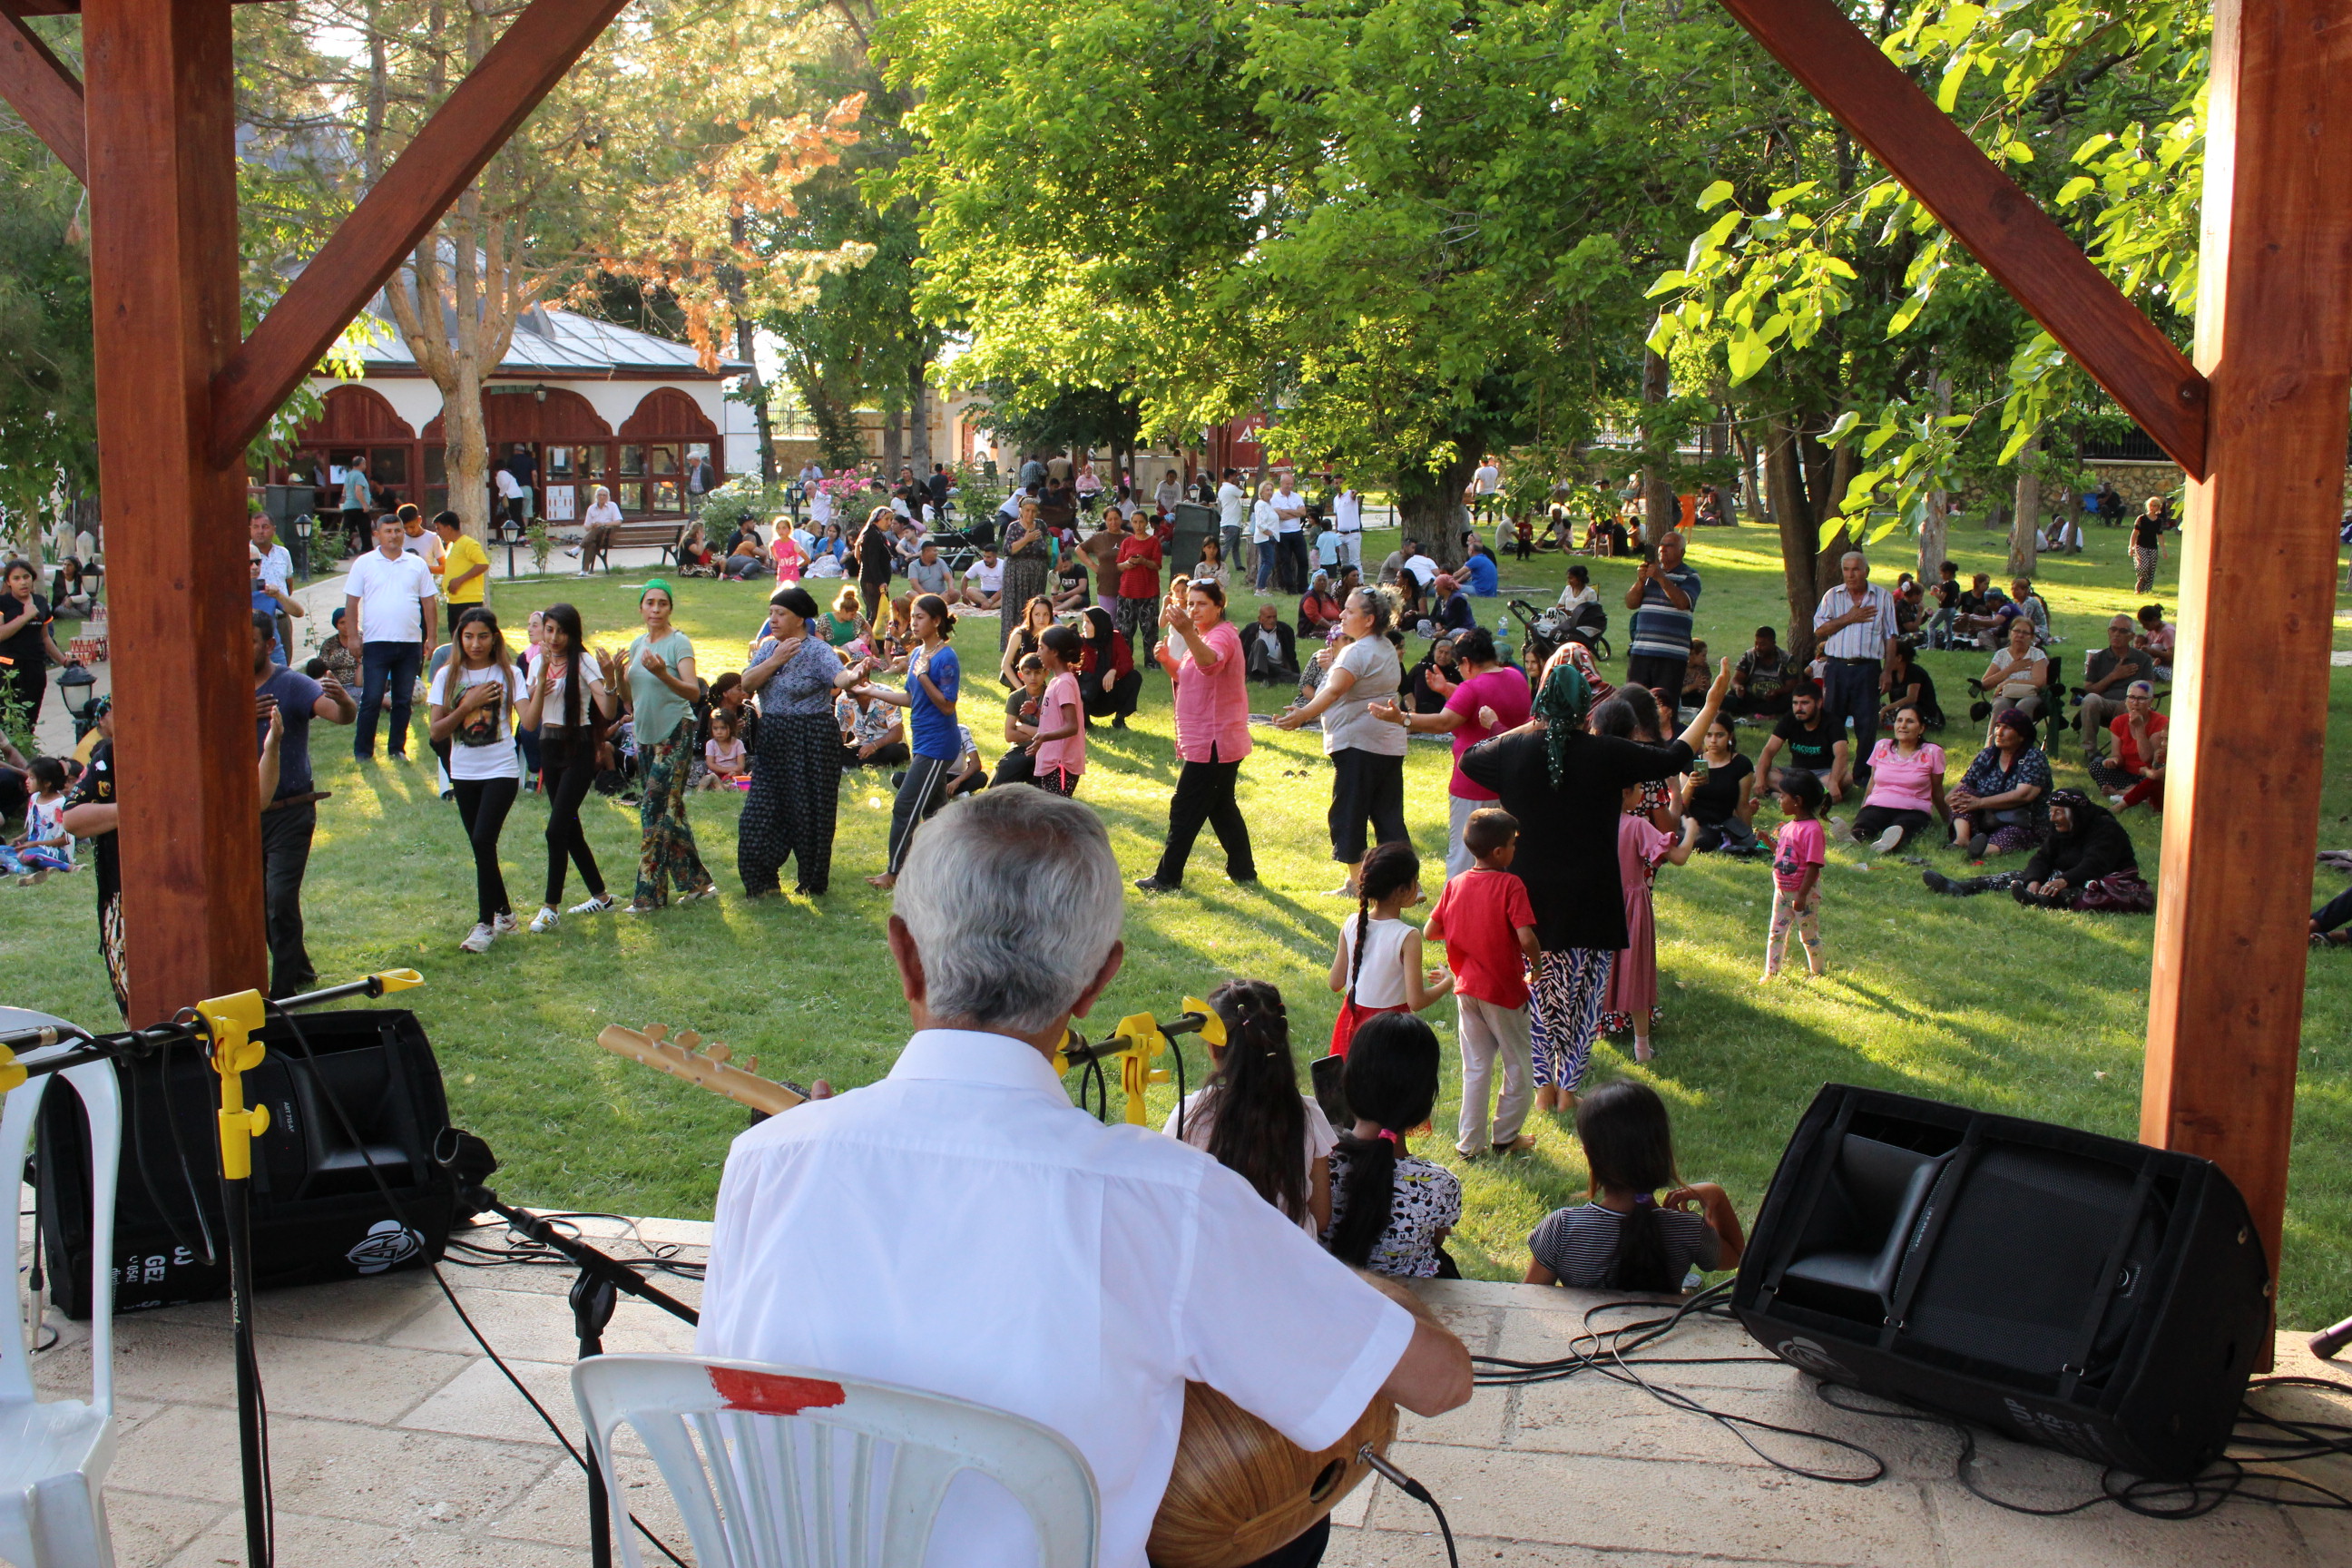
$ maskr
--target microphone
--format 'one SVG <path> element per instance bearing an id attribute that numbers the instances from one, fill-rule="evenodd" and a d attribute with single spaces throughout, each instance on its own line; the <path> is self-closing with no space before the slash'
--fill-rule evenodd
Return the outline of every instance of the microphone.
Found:
<path id="1" fill-rule="evenodd" d="M 2308 1347 L 2314 1355 L 2324 1361 L 2332 1360 L 2348 1343 L 2352 1343 L 2352 1318 L 2348 1318 L 2331 1328 L 2311 1337 L 2308 1342 Z"/>

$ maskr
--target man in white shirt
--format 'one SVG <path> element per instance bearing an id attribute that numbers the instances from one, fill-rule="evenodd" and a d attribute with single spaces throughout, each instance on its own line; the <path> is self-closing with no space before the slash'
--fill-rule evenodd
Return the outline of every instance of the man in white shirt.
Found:
<path id="1" fill-rule="evenodd" d="M 519 528 L 523 524 L 524 519 L 521 502 L 524 493 L 522 487 L 512 471 L 502 465 L 493 469 L 493 485 L 499 505 L 498 510 Z"/>
<path id="2" fill-rule="evenodd" d="M 1283 592 L 1301 595 L 1306 589 L 1307 569 L 1304 526 L 1307 499 L 1295 488 L 1295 476 L 1286 472 L 1281 478 L 1271 501 L 1278 520 L 1276 546 L 1279 585 Z"/>
<path id="3" fill-rule="evenodd" d="M 1361 567 L 1362 498 L 1349 483 L 1342 481 L 1333 501 L 1333 528 L 1338 536 L 1338 564 L 1343 567 Z"/>
<path id="4" fill-rule="evenodd" d="M 253 547 L 260 552 L 260 583 L 276 595 L 289 595 L 292 563 L 287 548 L 277 542 L 274 525 L 267 516 L 257 513 L 249 517 L 249 539 Z M 291 619 L 281 611 L 278 614 L 280 645 L 290 658 L 293 649 Z"/>
<path id="5" fill-rule="evenodd" d="M 1248 496 L 1238 483 L 1239 470 L 1234 467 L 1223 469 L 1222 482 L 1216 493 L 1216 502 L 1219 511 L 1223 559 L 1228 565 L 1246 572 L 1247 563 L 1241 553 L 1244 531 L 1249 509 Z"/>
<path id="6" fill-rule="evenodd" d="M 1207 1384 L 1310 1451 L 1338 1440 L 1377 1394 L 1432 1415 L 1471 1396 L 1468 1352 L 1443 1326 L 1342 1266 L 1232 1171 L 1178 1141 L 1124 1124 L 1103 1125 L 1072 1104 L 1051 1063 L 1072 1016 L 1085 1016 L 1121 967 L 1122 885 L 1105 830 L 1092 810 L 1042 790 L 1000 789 L 948 805 L 916 836 L 894 903 L 887 938 L 916 1032 L 887 1079 L 769 1120 L 735 1141 L 722 1176 L 698 1342 L 698 1352 L 912 1386 L 1022 1415 L 1066 1436 L 1087 1460 L 1101 1496 L 1099 1562 L 1107 1568 L 1145 1568 L 1145 1542 L 1174 1462 L 1187 1379 Z M 926 1560 L 938 1568 L 1008 1568 L 1038 1561 L 1034 1532 L 1017 1503 L 993 1483 L 966 1472 L 948 1490 Z"/>
<path id="7" fill-rule="evenodd" d="M 1000 607 L 1003 568 L 993 542 L 983 547 L 982 556 L 965 573 L 962 601 L 966 605 L 976 608 L 993 609 Z"/>
<path id="8" fill-rule="evenodd" d="M 404 551 L 405 534 L 398 518 L 385 514 L 375 521 L 375 549 L 356 560 L 347 578 L 342 637 L 347 648 L 361 661 L 363 681 L 353 752 L 362 762 L 373 760 L 378 714 L 389 703 L 391 724 L 386 752 L 394 759 L 405 759 L 415 685 L 436 642 L 435 578 L 421 556 Z"/>
<path id="9" fill-rule="evenodd" d="M 1853 731 L 1853 775 L 1858 784 L 1868 781 L 1882 695 L 1885 690 L 1899 628 L 1894 598 L 1887 589 L 1868 583 L 1869 564 L 1860 552 L 1847 552 L 1841 559 L 1842 583 L 1823 595 L 1812 622 L 1825 662 L 1822 711 L 1834 731 L 1851 723 Z"/>

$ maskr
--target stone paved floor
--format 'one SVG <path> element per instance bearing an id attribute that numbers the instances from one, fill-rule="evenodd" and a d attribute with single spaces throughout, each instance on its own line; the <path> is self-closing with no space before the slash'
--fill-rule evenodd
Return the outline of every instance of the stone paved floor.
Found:
<path id="1" fill-rule="evenodd" d="M 1769 1468 L 1722 1426 L 1592 1374 L 1529 1388 L 1482 1390 L 1465 1408 L 1428 1422 L 1405 1416 L 1391 1458 L 1430 1486 L 1449 1512 L 1465 1567 L 1496 1562 L 1556 1568 L 1727 1563 L 1938 1568 L 2339 1568 L 2352 1562 L 2352 1524 L 2340 1516 L 2239 1503 L 2185 1524 L 2141 1520 L 2104 1506 L 2068 1519 L 2033 1519 L 1991 1508 L 1954 1482 L 1955 1440 L 1941 1427 L 1832 1411 L 1790 1368 L 1754 1363 L 1671 1368 L 1661 1379 L 1724 1410 L 1856 1439 L 1885 1458 L 1889 1475 L 1868 1488 L 1811 1482 Z M 585 1563 L 583 1481 L 549 1433 L 472 1342 L 427 1276 L 410 1273 L 261 1298 L 260 1352 L 272 1423 L 280 1561 L 289 1568 L 493 1564 L 541 1568 Z M 117 1350 L 122 1440 L 107 1494 L 123 1568 L 209 1568 L 243 1560 L 226 1308 L 215 1303 L 121 1319 Z M 482 1331 L 568 1430 L 574 1420 L 565 1375 L 572 1350 L 564 1270 L 451 1268 L 450 1282 Z M 1528 1361 L 1562 1355 L 1595 1297 L 1518 1285 L 1433 1284 L 1427 1296 L 1475 1351 Z M 1336 1567 L 1444 1563 L 1425 1509 L 1378 1481 L 1346 1500 L 1327 1560 Z M 1988 1438 L 1981 1447 L 1980 1483 L 2005 1497 L 2048 1507 L 2092 1495 L 2096 1473 L 2067 1458 Z M 646 1305 L 624 1300 L 607 1341 L 610 1350 L 685 1351 L 691 1331 Z M 86 1387 L 85 1336 L 68 1324 L 63 1344 L 40 1357 L 41 1381 L 55 1392 Z M 1759 1355 L 1736 1325 L 1708 1322 L 1677 1335 L 1668 1354 Z M 642 1234 L 699 1258 L 706 1225 L 646 1221 Z M 635 1506 L 647 1523 L 683 1545 L 657 1487 L 638 1488 Z M 1774 1453 L 1828 1468 L 1839 1453 L 1779 1439 Z M 2352 1399 L 2296 1395 L 2311 1412 L 2352 1420 Z M 2283 1336 L 2280 1370 L 2352 1374 L 2317 1366 Z M 2352 1492 L 2352 1461 L 2323 1479 Z M 690 1304 L 699 1296 L 693 1281 L 663 1280 Z"/>

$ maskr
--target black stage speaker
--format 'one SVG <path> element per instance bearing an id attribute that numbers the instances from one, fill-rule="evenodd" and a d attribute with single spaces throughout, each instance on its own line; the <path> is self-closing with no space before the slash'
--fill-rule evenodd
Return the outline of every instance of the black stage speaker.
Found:
<path id="1" fill-rule="evenodd" d="M 1894 1094 L 1830 1084 L 1822 1089 L 1790 1140 L 1760 1211 L 1735 1286 L 1734 1310 L 1757 1341 L 1789 1363 L 1831 1381 L 1960 1417 L 2141 1476 L 2178 1481 L 2198 1475 L 2229 1442 L 2251 1371 L 2269 1332 L 2270 1273 L 2240 1192 L 2210 1161 L 2094 1134 Z"/>
<path id="2" fill-rule="evenodd" d="M 429 1157 L 436 1136 L 449 1123 L 439 1068 L 414 1014 L 402 1009 L 317 1013 L 299 1021 L 316 1065 L 307 1060 L 286 1020 L 275 1017 L 257 1037 L 268 1047 L 264 1064 L 243 1078 L 247 1103 L 268 1108 L 270 1126 L 255 1142 L 250 1195 L 256 1284 L 262 1289 L 329 1281 L 418 1266 L 442 1256 L 457 1204 L 455 1184 Z M 113 1261 L 118 1313 L 223 1297 L 229 1291 L 215 1142 L 218 1080 L 195 1047 L 173 1047 L 142 1063 L 118 1067 L 125 1110 Z M 74 1320 L 89 1316 L 91 1212 L 87 1121 L 79 1100 L 61 1079 L 43 1098 L 34 1161 L 39 1215 L 55 1301 Z M 368 1167 L 371 1160 L 407 1217 L 407 1228 L 396 1223 Z M 209 1227 L 215 1260 L 205 1262 L 196 1205 Z M 354 1143 L 328 1101 L 330 1093 L 360 1141 Z"/>

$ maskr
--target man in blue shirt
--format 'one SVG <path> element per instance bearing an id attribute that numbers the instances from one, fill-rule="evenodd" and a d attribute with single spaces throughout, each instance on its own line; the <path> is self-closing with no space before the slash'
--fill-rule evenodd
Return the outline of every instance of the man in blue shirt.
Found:
<path id="1" fill-rule="evenodd" d="M 1644 561 L 1627 594 L 1624 605 L 1633 612 L 1628 654 L 1628 681 L 1668 693 L 1670 700 L 1679 697 L 1688 664 L 1696 605 L 1701 590 L 1700 575 L 1684 564 L 1685 541 L 1679 531 L 1669 531 L 1657 545 L 1655 559 Z"/>
<path id="2" fill-rule="evenodd" d="M 1467 579 L 1467 591 L 1471 595 L 1481 597 L 1496 595 L 1498 586 L 1498 567 L 1495 559 L 1482 542 L 1474 547 L 1464 563 L 1464 573 Z"/>
<path id="3" fill-rule="evenodd" d="M 268 995 L 279 998 L 309 990 L 318 977 L 306 949 L 300 896 L 316 824 L 316 799 L 307 731 L 313 718 L 341 725 L 353 722 L 358 706 L 331 671 L 319 679 L 271 660 L 276 630 L 273 617 L 257 610 L 252 616 L 252 665 L 255 685 L 257 752 L 268 733 L 270 707 L 274 706 L 282 724 L 277 791 L 261 816 L 265 905 L 265 934 L 272 963 Z"/>

